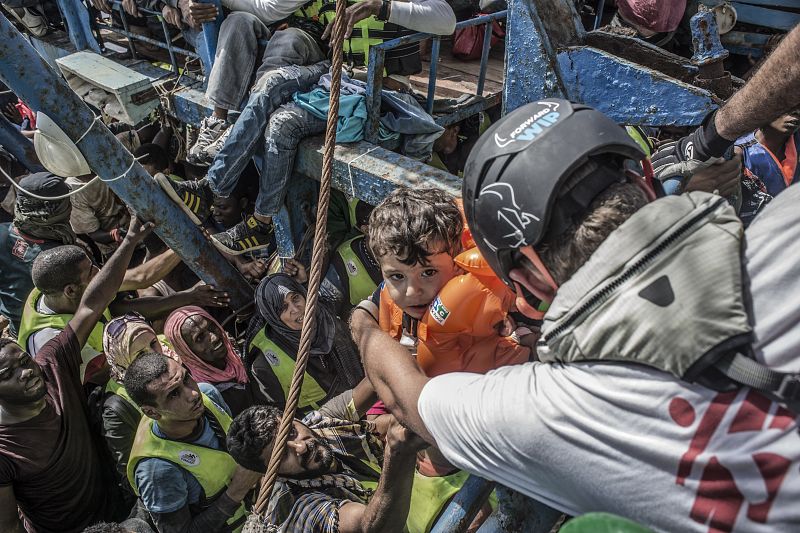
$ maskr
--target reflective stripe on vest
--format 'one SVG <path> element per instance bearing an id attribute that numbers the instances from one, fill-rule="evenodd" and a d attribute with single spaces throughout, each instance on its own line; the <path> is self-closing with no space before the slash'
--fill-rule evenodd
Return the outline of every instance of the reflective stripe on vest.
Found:
<path id="1" fill-rule="evenodd" d="M 353 249 L 353 243 L 358 240 L 366 238 L 362 235 L 359 235 L 345 242 L 337 248 L 335 260 L 341 261 L 341 268 L 346 273 L 347 279 L 342 281 L 347 281 L 350 305 L 356 305 L 373 294 L 377 286 L 370 276 L 362 262 Z"/>
<path id="2" fill-rule="evenodd" d="M 22 349 L 28 351 L 27 343 L 30 336 L 36 332 L 47 328 L 51 328 L 62 331 L 75 314 L 45 314 L 38 311 L 35 306 L 41 295 L 41 290 L 34 288 L 26 300 L 21 321 L 18 342 Z M 99 353 L 104 353 L 102 342 L 104 326 L 100 320 L 92 330 L 86 344 Z M 83 379 L 87 361 L 82 359 L 81 370 L 81 379 Z M 107 308 L 102 315 L 107 322 L 112 318 Z"/>
<path id="3" fill-rule="evenodd" d="M 107 383 L 105 389 L 106 392 L 120 396 L 132 406 L 141 414 L 141 410 L 139 407 L 131 398 L 127 392 L 123 385 L 119 384 L 115 379 L 111 378 Z"/>
<path id="4" fill-rule="evenodd" d="M 272 370 L 281 385 L 285 398 L 287 397 L 296 361 L 266 336 L 263 329 L 253 338 L 248 351 L 256 347 L 262 352 L 269 363 Z M 306 371 L 302 384 L 298 406 L 300 408 L 311 407 L 315 409 L 319 408 L 318 402 L 325 398 L 327 394 L 311 375 Z"/>
<path id="5" fill-rule="evenodd" d="M 141 460 L 155 458 L 166 460 L 190 473 L 198 482 L 202 488 L 205 501 L 212 502 L 226 490 L 236 468 L 236 463 L 226 451 L 212 449 L 205 447 L 158 437 L 153 431 L 154 420 L 143 416 L 138 427 L 127 466 L 127 476 L 130 484 L 138 497 L 139 493 L 135 478 L 136 467 Z M 203 393 L 202 399 L 208 413 L 215 417 L 223 431 L 227 433 L 231 423 L 231 418 Z M 225 523 L 229 526 L 224 531 L 239 531 L 245 520 L 246 514 L 244 505 L 240 504 L 233 516 Z"/>

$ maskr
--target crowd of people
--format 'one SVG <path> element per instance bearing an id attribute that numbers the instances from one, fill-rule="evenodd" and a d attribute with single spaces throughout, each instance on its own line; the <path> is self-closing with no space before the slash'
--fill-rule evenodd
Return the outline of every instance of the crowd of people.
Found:
<path id="1" fill-rule="evenodd" d="M 305 373 L 288 439 L 274 450 L 300 347 L 308 296 L 308 265 L 301 258 L 276 259 L 273 219 L 285 203 L 299 141 L 324 129 L 330 78 L 327 56 L 333 3 L 229 0 L 206 93 L 215 108 L 178 162 L 171 124 L 110 125 L 117 138 L 253 287 L 252 304 L 234 311 L 226 287 L 205 285 L 157 236 L 158 224 L 143 220 L 118 198 L 54 121 L 18 102 L 2 112 L 28 136 L 42 170 L 24 175 L 4 202 L 10 219 L 0 224 L 0 314 L 6 321 L 0 343 L 0 532 L 226 532 L 257 525 L 283 532 L 429 532 L 471 473 L 498 484 L 468 524 L 468 531 L 496 531 L 509 488 L 566 516 L 562 531 L 765 531 L 800 529 L 800 395 L 796 329 L 799 244 L 788 231 L 796 217 L 797 143 L 800 138 L 800 27 L 790 32 L 740 91 L 689 134 L 664 143 L 648 128 L 623 128 L 588 106 L 557 99 L 534 102 L 506 114 L 439 128 L 411 93 L 407 76 L 420 69 L 420 47 L 396 48 L 385 59 L 382 131 L 404 153 L 464 174 L 461 199 L 434 187 L 396 188 L 376 206 L 334 191 L 328 213 L 327 246 Z M 411 32 L 452 33 L 457 16 L 445 0 L 364 0 L 350 5 L 342 107 L 358 109 L 369 46 Z M 618 17 L 659 43 L 681 20 L 669 9 L 658 17 L 620 8 Z M 216 6 L 178 2 L 160 7 L 166 21 L 187 28 L 217 17 Z M 253 508 L 272 453 L 279 453 L 277 484 L 260 516 Z M 358 140 L 358 112 L 339 122 L 340 141 Z M 136 17 L 136 2 L 122 2 L 125 11 Z M 571 146 L 554 157 L 553 146 Z"/>

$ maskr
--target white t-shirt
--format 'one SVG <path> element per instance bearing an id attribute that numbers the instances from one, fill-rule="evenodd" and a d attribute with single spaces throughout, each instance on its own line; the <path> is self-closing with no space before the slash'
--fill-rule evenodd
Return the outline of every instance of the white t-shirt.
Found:
<path id="1" fill-rule="evenodd" d="M 417 406 L 424 422 L 447 459 L 458 467 L 503 484 L 571 515 L 601 510 L 616 513 L 663 531 L 800 531 L 800 437 L 794 415 L 749 389 L 720 394 L 644 367 L 596 363 L 573 365 L 531 363 L 496 370 L 484 376 L 464 373 L 442 375 L 431 380 L 423 390 Z M 757 357 L 775 369 L 800 371 L 800 244 L 795 231 L 800 221 L 800 187 L 792 186 L 774 200 L 747 230 L 746 258 L 754 306 Z"/>

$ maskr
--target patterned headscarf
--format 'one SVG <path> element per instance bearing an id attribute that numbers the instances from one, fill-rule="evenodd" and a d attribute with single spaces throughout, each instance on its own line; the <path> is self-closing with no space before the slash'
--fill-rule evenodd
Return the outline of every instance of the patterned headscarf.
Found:
<path id="1" fill-rule="evenodd" d="M 164 326 L 165 335 L 183 362 L 189 369 L 194 379 L 199 382 L 206 382 L 212 384 L 234 382 L 241 384 L 247 383 L 248 379 L 243 363 L 233 344 L 218 322 L 205 310 L 196 306 L 186 306 L 173 311 L 168 317 Z M 217 327 L 221 333 L 227 352 L 225 369 L 219 369 L 206 362 L 190 349 L 181 332 L 181 328 L 188 318 L 201 316 Z"/>
<path id="2" fill-rule="evenodd" d="M 57 200 L 41 200 L 27 195 L 20 191 L 16 200 L 14 212 L 14 226 L 24 234 L 35 238 L 60 242 L 64 244 L 74 244 L 77 238 L 70 225 L 71 203 L 69 198 Z M 63 195 L 71 191 L 63 179 L 47 172 L 41 172 L 27 176 L 20 181 L 20 186 L 26 190 L 43 197 L 54 197 Z"/>
<path id="3" fill-rule="evenodd" d="M 257 288 L 255 298 L 258 309 L 273 333 L 288 343 L 296 352 L 299 348 L 300 336 L 300 331 L 293 330 L 284 324 L 280 317 L 285 297 L 288 293 L 297 293 L 306 298 L 306 289 L 287 274 L 278 273 L 263 279 Z M 324 305 L 318 305 L 316 312 L 316 332 L 311 344 L 310 353 L 314 355 L 327 355 L 333 348 L 336 327 L 333 316 Z"/>
<path id="4" fill-rule="evenodd" d="M 125 372 L 135 358 L 131 348 L 136 340 L 143 334 L 151 334 L 155 336 L 155 332 L 147 321 L 140 317 L 132 315 L 127 315 L 115 318 L 106 325 L 103 337 L 103 349 L 110 368 L 112 378 L 121 384 L 124 380 Z M 162 354 L 180 363 L 180 357 L 169 347 L 161 342 Z"/>

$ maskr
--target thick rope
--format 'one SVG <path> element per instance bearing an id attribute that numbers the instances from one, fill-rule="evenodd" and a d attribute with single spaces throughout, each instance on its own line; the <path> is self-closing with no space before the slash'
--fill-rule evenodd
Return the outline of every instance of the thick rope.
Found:
<path id="1" fill-rule="evenodd" d="M 312 334 L 316 328 L 315 310 L 317 306 L 326 246 L 327 215 L 329 205 L 341 81 L 341 75 L 343 59 L 343 45 L 346 17 L 347 0 L 337 0 L 333 31 L 330 46 L 332 54 L 330 101 L 325 138 L 317 213 L 317 217 L 305 311 L 303 321 L 298 353 L 284 412 L 272 452 L 267 472 L 262 481 L 258 497 L 252 512 L 263 516 L 270 499 L 277 476 L 277 471 L 294 417 L 309 356 Z"/>

